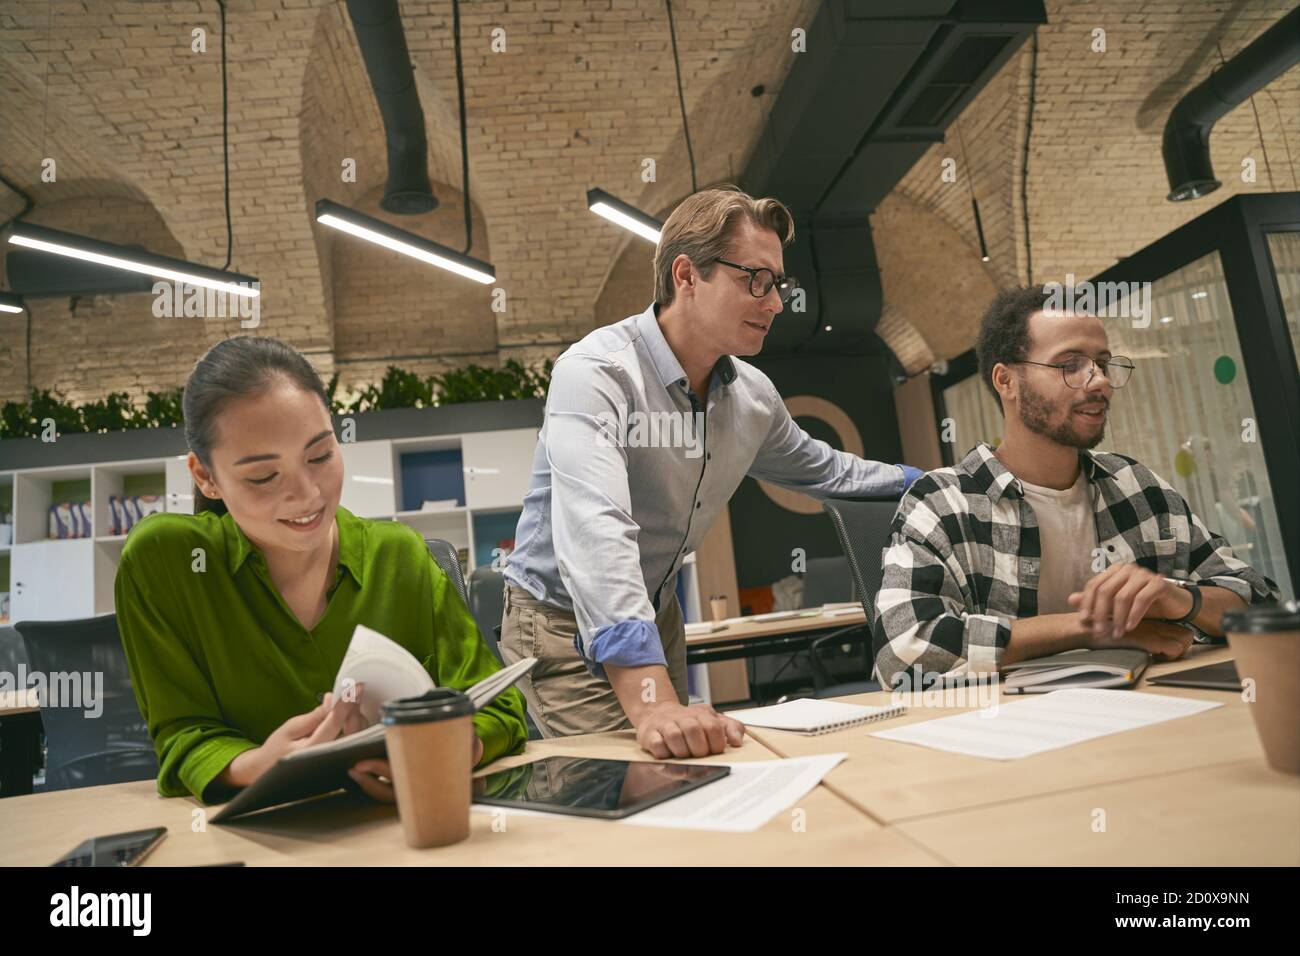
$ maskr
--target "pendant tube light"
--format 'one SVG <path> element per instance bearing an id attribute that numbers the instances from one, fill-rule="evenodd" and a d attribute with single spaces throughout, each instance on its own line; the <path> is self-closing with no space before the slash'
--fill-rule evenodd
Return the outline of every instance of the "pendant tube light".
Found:
<path id="1" fill-rule="evenodd" d="M 12 293 L 0 291 L 0 313 L 12 313 L 16 314 L 21 313 L 25 310 L 25 304 L 22 296 Z"/>
<path id="2" fill-rule="evenodd" d="M 13 245 L 93 263 L 109 267 L 212 289 L 236 296 L 253 298 L 259 295 L 258 281 L 253 277 L 151 253 L 146 250 L 102 241 L 25 222 L 11 225 L 8 242 Z"/>
<path id="3" fill-rule="evenodd" d="M 660 221 L 598 188 L 592 188 L 586 193 L 589 210 L 626 229 L 654 243 L 658 243 L 662 226 Z"/>
<path id="4" fill-rule="evenodd" d="M 491 264 L 456 251 L 450 248 L 328 200 L 317 200 L 315 211 L 316 220 L 322 224 L 481 283 L 490 284 L 496 281 L 495 269 Z"/>

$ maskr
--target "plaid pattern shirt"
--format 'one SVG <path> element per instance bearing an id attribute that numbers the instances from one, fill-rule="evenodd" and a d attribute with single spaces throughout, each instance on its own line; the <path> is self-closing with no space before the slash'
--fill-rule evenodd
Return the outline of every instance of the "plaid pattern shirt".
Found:
<path id="1" fill-rule="evenodd" d="M 929 472 L 909 487 L 894 517 L 889 544 L 884 549 L 882 582 L 876 598 L 873 640 L 876 675 L 889 688 L 897 674 L 917 667 L 925 674 L 997 671 L 1010 637 L 1012 620 L 1036 615 L 1041 554 L 1038 522 L 1018 480 L 982 442 L 956 466 Z M 1144 465 L 1123 455 L 1080 451 L 1080 463 L 1088 482 L 1099 546 L 1107 564 L 1134 562 L 1161 575 L 1229 589 L 1250 603 L 1281 599 L 1277 585 L 1235 557 L 1228 542 L 1208 530 L 1177 491 Z"/>

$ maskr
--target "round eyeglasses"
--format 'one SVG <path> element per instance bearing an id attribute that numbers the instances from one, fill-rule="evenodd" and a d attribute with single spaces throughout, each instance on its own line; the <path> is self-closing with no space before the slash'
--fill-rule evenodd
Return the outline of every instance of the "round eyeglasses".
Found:
<path id="1" fill-rule="evenodd" d="M 1123 388 L 1128 382 L 1134 369 L 1131 359 L 1124 356 L 1113 356 L 1109 359 L 1095 360 L 1082 356 L 1075 356 L 1062 363 L 1048 363 L 1025 361 L 1009 364 L 1028 364 L 1059 369 L 1067 386 L 1076 389 L 1084 388 L 1090 383 L 1094 374 L 1098 371 L 1104 376 L 1113 388 Z"/>
<path id="2" fill-rule="evenodd" d="M 751 268 L 716 257 L 713 261 L 750 274 L 749 291 L 754 298 L 763 298 L 775 287 L 783 305 L 788 303 L 798 285 L 798 280 L 791 276 L 778 276 L 772 270 L 765 268 Z"/>

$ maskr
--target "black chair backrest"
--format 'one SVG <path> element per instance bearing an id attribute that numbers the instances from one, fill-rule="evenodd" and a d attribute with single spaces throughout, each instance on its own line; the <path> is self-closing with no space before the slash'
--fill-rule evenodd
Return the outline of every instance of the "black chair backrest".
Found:
<path id="1" fill-rule="evenodd" d="M 21 636 L 15 628 L 3 625 L 0 629 L 0 672 L 11 674 L 16 674 L 20 665 L 27 666 L 27 656 L 25 646 Z"/>
<path id="2" fill-rule="evenodd" d="M 147 779 L 157 776 L 158 768 L 154 747 L 136 700 L 114 613 L 94 618 L 62 621 L 21 621 L 15 625 L 25 644 L 29 674 L 41 674 L 47 691 L 41 698 L 41 717 L 47 739 L 46 789 L 61 789 Z"/>
<path id="3" fill-rule="evenodd" d="M 823 508 L 830 517 L 845 554 L 861 601 L 869 621 L 874 621 L 874 601 L 882 579 L 881 557 L 883 549 L 889 541 L 890 529 L 898 504 L 897 499 L 853 500 L 842 499 L 836 500 L 823 500 Z"/>
<path id="4" fill-rule="evenodd" d="M 449 542 L 443 539 L 429 538 L 425 540 L 427 549 L 441 568 L 451 579 L 462 599 L 468 604 L 468 597 L 463 573 L 456 550 Z"/>
<path id="5" fill-rule="evenodd" d="M 856 595 L 856 590 L 847 558 L 843 556 L 808 559 L 803 581 L 802 606 L 810 608 L 827 604 L 853 600 Z"/>
<path id="6" fill-rule="evenodd" d="M 504 610 L 504 575 L 489 564 L 473 569 L 468 580 L 470 610 L 482 634 L 497 657 L 502 658 L 498 647 L 500 627 Z"/>

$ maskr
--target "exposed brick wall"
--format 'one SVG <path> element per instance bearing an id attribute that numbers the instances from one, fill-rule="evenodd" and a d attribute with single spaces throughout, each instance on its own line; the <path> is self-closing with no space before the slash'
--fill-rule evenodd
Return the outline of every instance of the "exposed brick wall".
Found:
<path id="1" fill-rule="evenodd" d="M 229 4 L 233 267 L 263 280 L 262 328 L 302 348 L 325 374 L 337 367 L 347 384 L 382 374 L 388 356 L 425 373 L 473 361 L 541 360 L 600 324 L 642 309 L 649 300 L 649 249 L 586 211 L 585 190 L 597 184 L 643 208 L 664 212 L 690 189 L 664 6 L 635 0 L 479 0 L 461 5 L 476 255 L 494 261 L 508 310 L 493 314 L 486 291 L 454 277 L 387 259 L 314 226 L 310 210 L 319 196 L 370 209 L 386 175 L 382 128 L 344 8 L 332 0 L 235 0 Z M 132 226 L 130 241 L 175 243 L 174 254 L 219 265 L 226 252 L 221 169 L 219 35 L 212 2 L 58 0 L 48 38 L 45 4 L 0 0 L 0 170 L 36 197 L 39 222 L 69 201 L 112 198 L 153 208 L 158 222 Z M 1232 111 L 1215 128 L 1212 155 L 1225 188 L 1206 201 L 1168 204 L 1158 138 L 1169 107 L 1217 62 L 1213 38 L 1229 58 L 1290 8 L 1286 0 L 1108 0 L 1097 2 L 1048 1 L 1049 24 L 1039 31 L 1038 91 L 1028 186 L 1034 279 L 1092 274 L 1237 191 L 1270 189 L 1249 104 Z M 873 216 L 887 302 L 881 330 L 911 369 L 969 348 L 984 291 L 1026 275 L 1019 172 L 1029 76 L 1026 49 L 1013 58 L 960 118 L 968 153 L 964 158 L 955 135 L 931 148 Z M 820 0 L 739 0 L 725 5 L 679 0 L 674 7 L 699 183 L 729 179 L 742 169 L 793 61 L 788 32 L 809 22 Z M 33 384 L 93 395 L 172 382 L 223 329 L 193 327 L 153 348 L 121 352 L 105 324 L 41 314 L 33 319 Z M 428 128 L 431 177 L 443 206 L 413 228 L 459 249 L 463 244 L 456 90 L 449 0 L 408 0 L 401 5 Z M 1292 70 L 1257 99 L 1276 188 L 1296 188 L 1283 146 L 1282 125 L 1300 164 L 1300 74 Z M 9 398 L 25 376 L 22 324 L 0 319 L 0 393 Z M 148 328 L 147 297 L 115 299 L 111 327 Z M 980 201 L 992 262 L 977 263 L 966 172 Z M 85 210 L 75 227 L 106 238 L 133 220 Z M 1259 183 L 1240 183 L 1240 159 L 1249 153 L 1259 158 Z M 940 161 L 950 154 L 960 163 L 957 183 L 940 182 Z M 59 159 L 59 182 L 38 181 L 44 155 Z M 963 244 L 973 264 L 940 270 L 939 248 L 955 263 Z M 207 53 L 190 52 L 190 29 L 208 29 Z M 1092 28 L 1106 28 L 1108 53 L 1089 51 Z M 344 156 L 358 160 L 357 183 L 339 180 Z M 491 30 L 505 29 L 507 53 L 490 51 Z M 0 216 L 14 215 L 21 203 L 0 192 Z M 644 158 L 657 160 L 656 182 L 641 182 Z M 947 287 L 950 309 L 933 307 Z M 962 295 L 942 284 L 957 276 Z"/>
<path id="2" fill-rule="evenodd" d="M 598 324 L 595 307 L 622 237 L 585 210 L 585 190 L 596 183 L 650 208 L 670 204 L 690 187 L 663 5 L 623 0 L 584 2 L 489 0 L 461 5 L 477 255 L 485 258 L 487 237 L 508 308 L 498 316 L 453 277 L 411 272 L 340 276 L 337 259 L 365 256 L 314 229 L 310 206 L 322 195 L 355 205 L 382 184 L 385 173 L 382 127 L 343 6 L 330 0 L 237 0 L 229 5 L 231 168 L 236 267 L 263 280 L 262 332 L 297 344 L 323 370 L 339 366 L 344 379 L 383 372 L 383 355 L 425 354 L 398 364 L 430 368 L 513 357 L 532 362 L 553 355 Z M 216 265 L 226 258 L 221 179 L 219 36 L 213 4 L 181 2 L 66 2 L 55 3 L 53 36 L 47 36 L 46 5 L 3 0 L 0 10 L 6 45 L 0 51 L 0 167 L 45 205 L 65 196 L 128 195 L 152 203 L 185 257 Z M 675 6 L 683 79 L 701 183 L 727 177 L 740 168 L 792 60 L 788 31 L 817 1 L 738 0 L 721 17 L 714 5 L 681 0 Z M 420 231 L 461 247 L 460 144 L 449 2 L 407 2 L 401 5 L 429 132 L 430 172 L 443 205 Z M 96 389 L 77 351 L 68 351 L 64 366 L 41 370 L 40 376 L 81 380 L 88 392 Z M 39 161 L 46 153 L 59 157 L 60 184 L 39 184 Z M 414 290 L 429 288 L 437 317 L 410 307 Z M 358 160 L 358 182 L 345 186 L 338 177 L 343 156 Z M 190 29 L 208 29 L 208 53 L 190 52 Z M 173 374 L 170 368 L 136 363 L 142 381 Z M 641 182 L 641 159 L 657 159 L 657 183 Z M 1 359 L 7 387 L 14 357 L 8 330 Z M 491 30 L 505 29 L 507 53 L 490 51 Z M 377 320 L 385 314 L 410 317 L 381 331 Z M 0 215 L 17 212 L 18 202 L 0 196 Z M 770 96 L 750 97 L 754 84 L 765 83 Z M 48 122 L 44 117 L 46 69 L 49 76 Z"/>
<path id="3" fill-rule="evenodd" d="M 1222 188 L 1204 199 L 1170 204 L 1159 142 L 1171 107 L 1219 63 L 1215 40 L 1228 59 L 1293 8 L 1289 0 L 1153 0 L 1147 2 L 1047 0 L 1048 24 L 1039 29 L 1036 99 L 1028 169 L 1029 238 L 1035 282 L 1064 281 L 1068 272 L 1084 280 L 1237 193 L 1300 190 L 1300 69 L 1286 72 L 1254 97 L 1274 180 L 1270 184 L 1250 103 L 1243 103 L 1218 121 L 1211 136 L 1211 156 Z M 1000 283 L 1027 282 L 1020 174 L 1028 100 L 1030 52 L 1028 43 L 966 109 L 960 119 L 991 260 L 985 268 Z M 978 265 L 976 234 L 960 144 L 954 127 L 943 144 L 933 145 L 893 192 L 916 202 L 951 224 L 965 240 L 968 258 Z M 891 302 L 942 359 L 971 347 L 979 317 L 988 299 L 953 294 L 948 310 L 924 309 L 920 283 L 898 275 L 911 271 L 934 274 L 926 259 L 896 259 L 884 273 L 886 288 L 914 289 Z M 955 184 L 940 181 L 941 163 L 947 155 L 957 159 L 960 173 Z M 1249 155 L 1257 160 L 1257 183 L 1241 182 L 1241 160 Z M 1094 28 L 1106 30 L 1106 53 L 1093 53 L 1090 47 Z M 909 370 L 925 367 L 925 355 L 917 350 Z"/>

